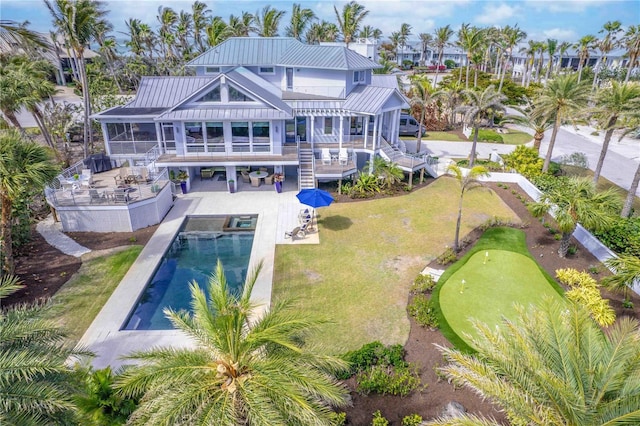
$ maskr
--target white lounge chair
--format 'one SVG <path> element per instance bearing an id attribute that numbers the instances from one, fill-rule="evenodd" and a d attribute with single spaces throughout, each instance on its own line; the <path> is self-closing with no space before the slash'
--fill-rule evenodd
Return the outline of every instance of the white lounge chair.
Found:
<path id="1" fill-rule="evenodd" d="M 346 148 L 342 148 L 339 150 L 338 161 L 340 165 L 347 165 L 348 161 L 348 153 Z"/>
<path id="2" fill-rule="evenodd" d="M 325 148 L 322 148 L 321 152 L 321 156 L 322 164 L 327 165 L 331 165 L 331 155 L 329 149 Z"/>

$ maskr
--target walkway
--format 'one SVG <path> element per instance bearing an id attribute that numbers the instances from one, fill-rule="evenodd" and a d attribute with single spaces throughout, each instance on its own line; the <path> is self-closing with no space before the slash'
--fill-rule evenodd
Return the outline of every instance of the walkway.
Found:
<path id="1" fill-rule="evenodd" d="M 50 245 L 61 251 L 62 253 L 73 256 L 78 258 L 87 253 L 91 252 L 91 250 L 79 244 L 62 232 L 62 228 L 60 222 L 54 222 L 53 216 L 50 214 L 47 218 L 41 221 L 36 225 L 36 229 Z"/>

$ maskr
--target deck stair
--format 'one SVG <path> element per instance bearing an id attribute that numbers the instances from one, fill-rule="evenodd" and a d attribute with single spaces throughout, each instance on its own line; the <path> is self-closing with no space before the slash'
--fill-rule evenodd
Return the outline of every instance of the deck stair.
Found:
<path id="1" fill-rule="evenodd" d="M 315 188 L 314 157 L 313 150 L 310 145 L 305 144 L 301 144 L 299 150 L 299 188 L 300 190 L 304 189 Z"/>
<path id="2" fill-rule="evenodd" d="M 438 160 L 428 155 L 412 155 L 402 151 L 406 151 L 406 147 L 403 142 L 398 146 L 393 146 L 383 139 L 381 141 L 381 146 L 380 155 L 387 160 L 397 164 L 400 169 L 410 172 L 414 172 L 423 168 L 433 177 L 438 177 L 440 174 L 437 165 Z"/>

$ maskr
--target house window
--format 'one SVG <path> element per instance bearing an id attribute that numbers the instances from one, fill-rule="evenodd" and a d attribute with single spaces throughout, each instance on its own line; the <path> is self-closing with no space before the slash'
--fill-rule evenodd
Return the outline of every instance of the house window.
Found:
<path id="1" fill-rule="evenodd" d="M 273 67 L 259 67 L 259 73 L 262 74 L 275 74 L 275 68 Z"/>
<path id="2" fill-rule="evenodd" d="M 359 81 L 359 77 L 360 73 L 359 71 L 354 71 L 353 78 L 353 82 L 355 83 Z"/>
<path id="3" fill-rule="evenodd" d="M 220 88 L 219 86 L 218 86 L 196 101 L 197 102 L 219 102 L 221 101 Z"/>
<path id="4" fill-rule="evenodd" d="M 207 147 L 207 152 L 224 152 L 224 141 L 223 122 L 205 122 L 206 137 Z"/>
<path id="5" fill-rule="evenodd" d="M 359 74 L 359 81 L 362 82 L 363 82 L 365 77 L 365 73 L 364 71 L 360 71 Z"/>
<path id="6" fill-rule="evenodd" d="M 289 90 L 293 90 L 293 68 L 286 68 L 286 89 Z"/>
<path id="7" fill-rule="evenodd" d="M 205 74 L 213 74 L 220 73 L 220 67 L 205 67 Z"/>
<path id="8" fill-rule="evenodd" d="M 229 101 L 232 102 L 242 102 L 253 101 L 253 99 L 252 99 L 246 95 L 235 88 L 233 87 L 229 87 Z"/>
<path id="9" fill-rule="evenodd" d="M 232 127 L 232 136 L 235 137 L 244 137 L 248 138 L 249 134 L 249 129 L 248 122 L 233 122 L 231 123 Z"/>
<path id="10" fill-rule="evenodd" d="M 249 122 L 231 122 L 232 132 L 232 152 L 250 152 L 249 133 Z"/>
<path id="11" fill-rule="evenodd" d="M 328 135 L 333 133 L 333 118 L 331 117 L 325 117 L 324 122 L 324 134 Z"/>
<path id="12" fill-rule="evenodd" d="M 255 138 L 266 138 L 268 139 L 270 135 L 269 122 L 253 122 L 253 136 L 255 141 Z"/>
<path id="13" fill-rule="evenodd" d="M 202 126 L 202 122 L 185 122 L 184 126 L 186 138 L 186 149 L 188 153 L 199 153 L 205 151 L 204 144 L 204 140 Z"/>

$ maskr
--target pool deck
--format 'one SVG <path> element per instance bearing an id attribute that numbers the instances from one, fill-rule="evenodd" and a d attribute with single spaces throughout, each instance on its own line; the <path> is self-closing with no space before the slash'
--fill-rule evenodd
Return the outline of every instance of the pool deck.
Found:
<path id="1" fill-rule="evenodd" d="M 249 267 L 250 272 L 262 261 L 263 265 L 252 294 L 252 300 L 260 306 L 261 312 L 268 308 L 271 298 L 275 248 L 276 244 L 319 244 L 319 236 L 317 232 L 309 234 L 304 239 L 292 241 L 283 235 L 298 225 L 298 212 L 305 207 L 295 197 L 297 190 L 291 182 L 280 194 L 273 191 L 239 192 L 232 194 L 220 191 L 213 191 L 208 181 L 193 181 L 190 193 L 177 197 L 174 205 L 95 319 L 80 340 L 79 346 L 96 354 L 91 364 L 97 369 L 110 365 L 113 369 L 129 362 L 121 358 L 134 351 L 144 350 L 156 346 L 188 347 L 194 344 L 184 334 L 176 330 L 124 331 L 120 330 L 170 243 L 187 215 L 238 215 L 257 214 L 258 216 Z"/>

